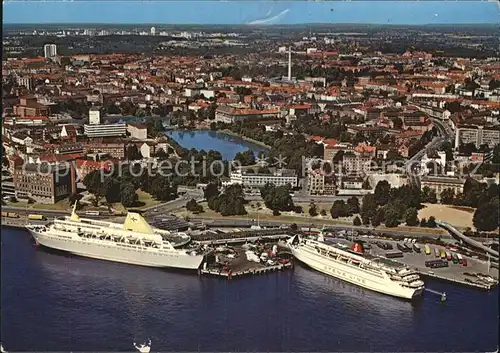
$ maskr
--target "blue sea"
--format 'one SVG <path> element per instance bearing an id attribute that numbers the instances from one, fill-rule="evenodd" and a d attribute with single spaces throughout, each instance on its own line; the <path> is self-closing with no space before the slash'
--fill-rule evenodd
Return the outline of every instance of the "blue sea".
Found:
<path id="1" fill-rule="evenodd" d="M 1 341 L 5 349 L 12 351 L 134 351 L 133 343 L 151 338 L 152 352 L 167 351 L 389 351 L 397 352 L 494 351 L 498 340 L 498 290 L 487 292 L 434 281 L 427 281 L 427 287 L 447 293 L 448 299 L 444 305 L 435 294 L 426 293 L 421 301 L 411 303 L 355 287 L 298 265 L 290 271 L 231 280 L 200 276 L 195 273 L 144 268 L 53 253 L 33 246 L 29 234 L 23 230 L 2 228 L 1 235 L 1 311 Z"/>

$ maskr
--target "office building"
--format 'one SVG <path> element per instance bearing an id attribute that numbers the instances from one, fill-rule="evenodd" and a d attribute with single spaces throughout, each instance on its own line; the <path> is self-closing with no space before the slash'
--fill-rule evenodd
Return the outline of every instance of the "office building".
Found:
<path id="1" fill-rule="evenodd" d="M 126 136 L 127 128 L 126 123 L 116 123 L 114 124 L 100 124 L 96 125 L 92 124 L 84 124 L 84 133 L 87 137 L 91 138 L 106 137 L 115 137 Z"/>

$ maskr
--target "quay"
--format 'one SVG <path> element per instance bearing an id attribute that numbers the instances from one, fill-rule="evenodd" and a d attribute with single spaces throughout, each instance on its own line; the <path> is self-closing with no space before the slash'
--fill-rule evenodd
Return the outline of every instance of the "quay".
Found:
<path id="1" fill-rule="evenodd" d="M 207 240 L 197 241 L 196 239 L 192 239 L 201 244 L 214 245 L 237 244 L 241 244 L 249 242 L 254 242 L 258 240 L 265 241 L 281 240 L 289 238 L 289 234 L 280 234 L 276 235 L 258 235 L 243 237 L 228 238 L 211 240 Z"/>
<path id="2" fill-rule="evenodd" d="M 424 278 L 431 278 L 484 290 L 490 290 L 494 288 L 498 285 L 498 269 L 478 259 L 466 256 L 467 266 L 455 264 L 449 260 L 448 267 L 438 268 L 432 269 L 425 266 L 425 261 L 435 259 L 433 248 L 445 251 L 451 251 L 442 246 L 431 245 L 431 255 L 425 255 L 425 253 L 416 253 L 414 252 L 404 253 L 402 257 L 389 259 L 385 257 L 386 251 L 380 249 L 370 240 L 371 249 L 368 251 L 372 255 L 387 261 L 407 266 L 412 268 L 418 272 Z M 467 275 L 468 272 L 480 273 L 484 277 L 489 276 L 495 280 L 491 282 Z M 396 248 L 397 241 L 384 241 L 389 242 Z M 419 245 L 422 246 L 421 242 Z"/>
<path id="3" fill-rule="evenodd" d="M 470 281 L 462 280 L 455 278 L 441 275 L 434 273 L 425 272 L 418 269 L 416 269 L 419 274 L 423 277 L 428 277 L 448 282 L 454 283 L 459 285 L 463 285 L 473 287 L 484 290 L 490 290 L 496 287 L 499 283 L 487 283 L 479 281 Z"/>
<path id="4" fill-rule="evenodd" d="M 208 269 L 200 269 L 199 272 L 200 275 L 210 275 L 222 277 L 230 280 L 234 278 L 240 278 L 245 276 L 256 275 L 267 274 L 293 268 L 293 262 L 288 263 L 269 266 L 249 269 L 237 271 L 226 270 Z"/>

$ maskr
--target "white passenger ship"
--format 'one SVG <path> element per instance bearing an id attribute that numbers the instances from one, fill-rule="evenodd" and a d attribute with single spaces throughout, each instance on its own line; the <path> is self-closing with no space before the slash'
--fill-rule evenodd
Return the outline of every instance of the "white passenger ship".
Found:
<path id="1" fill-rule="evenodd" d="M 371 258 L 365 254 L 362 245 L 358 243 L 354 243 L 350 251 L 343 249 L 338 246 L 327 244 L 321 241 L 302 238 L 296 235 L 288 240 L 288 244 L 295 258 L 316 270 L 359 286 L 385 294 L 406 299 L 413 299 L 422 294 L 424 289 L 424 283 L 416 272 L 404 266 L 397 266 L 383 262 L 383 259 Z"/>
<path id="2" fill-rule="evenodd" d="M 198 269 L 203 261 L 204 253 L 201 248 L 182 249 L 177 247 L 189 244 L 190 237 L 184 234 L 175 236 L 168 231 L 152 228 L 139 213 L 129 212 L 123 224 L 109 222 L 91 219 L 80 218 L 76 213 L 74 208 L 71 215 L 58 219 L 46 225 L 38 225 L 30 224 L 26 226 L 35 240 L 36 244 L 86 257 L 152 267 L 166 267 L 188 269 Z"/>

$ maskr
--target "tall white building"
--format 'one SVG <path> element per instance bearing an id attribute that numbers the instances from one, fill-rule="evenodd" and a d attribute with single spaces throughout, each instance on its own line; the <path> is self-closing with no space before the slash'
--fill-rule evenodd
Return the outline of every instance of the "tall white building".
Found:
<path id="1" fill-rule="evenodd" d="M 150 32 L 152 36 L 155 36 L 156 34 L 156 28 L 155 27 L 151 27 Z"/>
<path id="2" fill-rule="evenodd" d="M 45 44 L 44 47 L 44 56 L 46 59 L 51 58 L 57 56 L 57 46 L 54 44 Z"/>
<path id="3" fill-rule="evenodd" d="M 98 108 L 94 107 L 91 107 L 89 111 L 89 124 L 92 125 L 98 125 L 101 123 L 100 116 L 100 112 Z"/>

